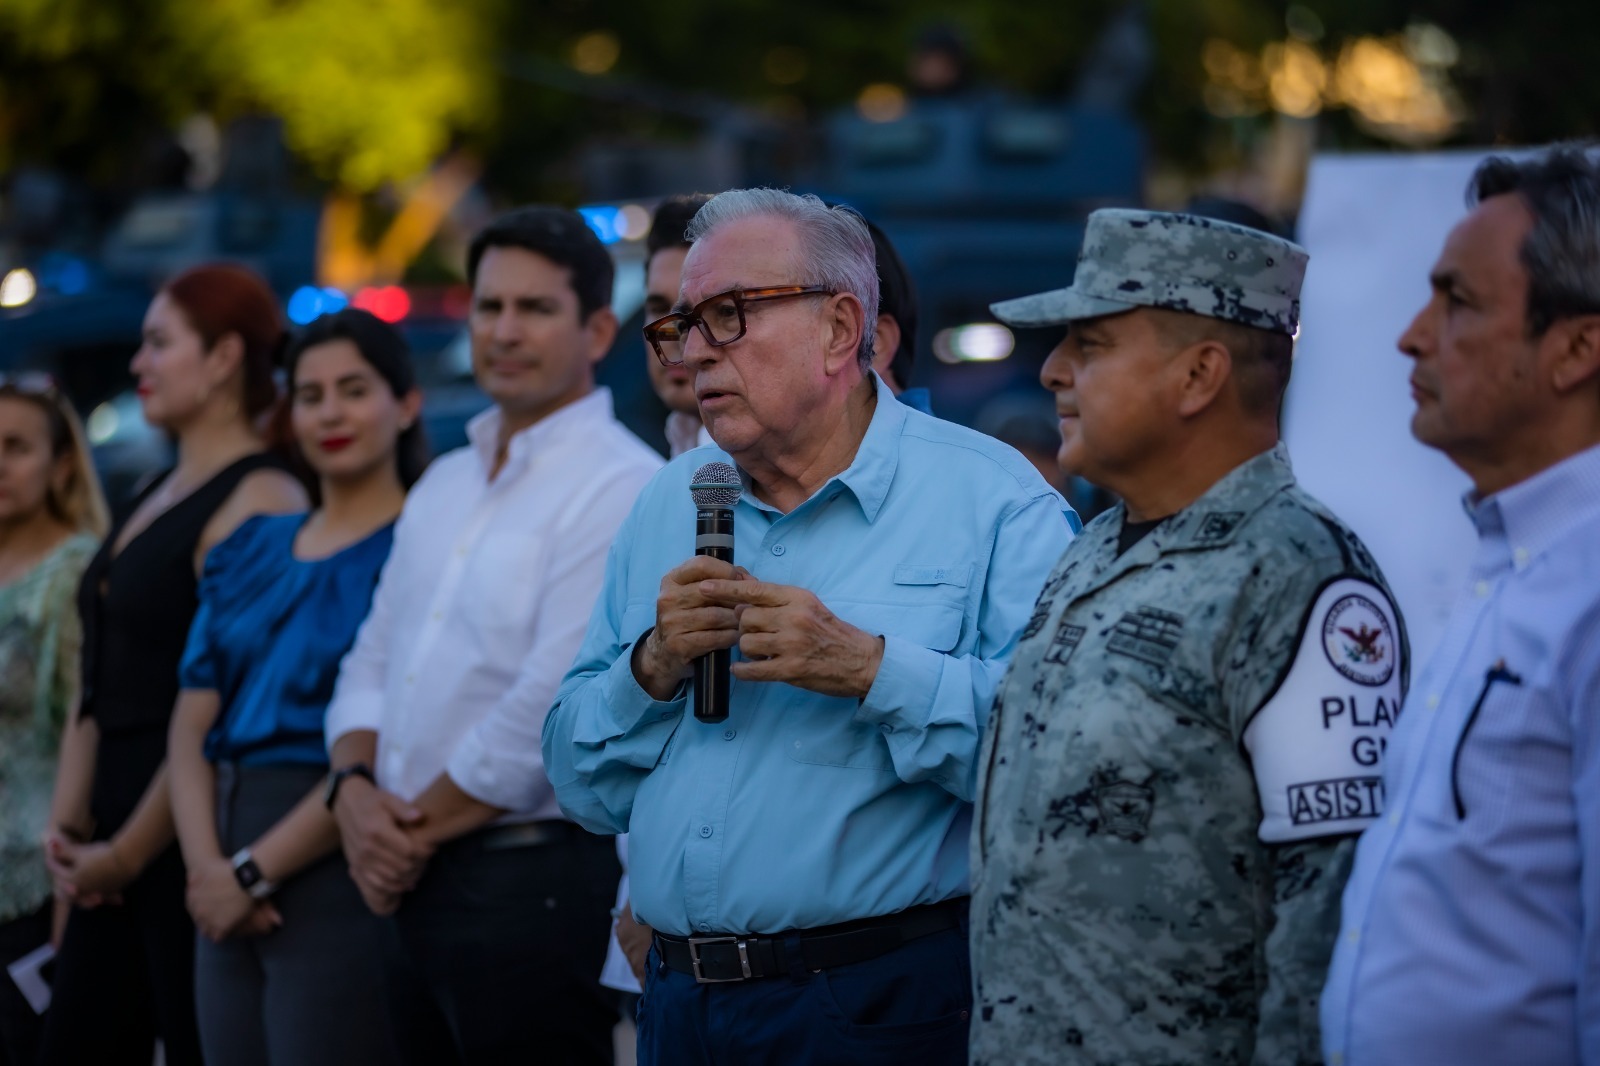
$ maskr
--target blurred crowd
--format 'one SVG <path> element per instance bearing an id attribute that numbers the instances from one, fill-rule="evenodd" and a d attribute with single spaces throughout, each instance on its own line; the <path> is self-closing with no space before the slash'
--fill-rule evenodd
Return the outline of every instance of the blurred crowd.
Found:
<path id="1" fill-rule="evenodd" d="M 1070 287 L 996 303 L 998 320 L 1058 339 L 1039 376 L 1059 419 L 1052 434 L 1022 416 L 986 435 L 945 420 L 911 378 L 917 288 L 885 233 L 851 208 L 767 188 L 669 198 L 655 212 L 645 259 L 646 373 L 669 412 L 662 457 L 621 425 L 594 371 L 616 337 L 613 260 L 578 213 L 544 205 L 508 211 L 475 236 L 467 256 L 472 373 L 493 405 L 469 424 L 468 446 L 430 458 L 415 367 L 401 333 L 364 310 L 340 309 L 290 333 L 273 292 L 245 267 L 212 263 L 168 279 L 150 304 L 132 369 L 144 418 L 176 440 L 176 459 L 111 523 L 75 410 L 47 375 L 0 375 L 0 1027 L 0 1065 L 187 1064 L 610 1063 L 618 1017 L 633 1016 L 640 1063 L 1600 1063 L 1600 825 L 1600 163 L 1578 146 L 1482 164 L 1399 350 L 1412 361 L 1413 434 L 1466 471 L 1479 551 L 1439 650 L 1416 667 L 1387 579 L 1356 533 L 1298 484 L 1278 429 L 1298 328 L 1306 250 L 1232 209 L 1094 212 Z"/>

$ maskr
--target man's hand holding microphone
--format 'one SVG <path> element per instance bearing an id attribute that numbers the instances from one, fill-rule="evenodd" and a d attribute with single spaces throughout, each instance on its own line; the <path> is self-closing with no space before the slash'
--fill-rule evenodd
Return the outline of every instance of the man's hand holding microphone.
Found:
<path id="1" fill-rule="evenodd" d="M 699 659 L 738 646 L 744 660 L 728 667 L 732 676 L 746 681 L 784 682 L 826 695 L 863 698 L 871 688 L 883 655 L 884 639 L 838 619 L 813 593 L 803 588 L 759 581 L 732 563 L 731 505 L 737 498 L 737 475 L 728 464 L 712 463 L 695 471 L 692 488 L 699 511 L 696 556 L 663 576 L 657 602 L 656 624 L 634 648 L 631 667 L 642 688 L 658 701 L 672 699 Z M 696 717 L 715 722 L 727 716 L 725 687 L 719 699 L 696 699 Z"/>

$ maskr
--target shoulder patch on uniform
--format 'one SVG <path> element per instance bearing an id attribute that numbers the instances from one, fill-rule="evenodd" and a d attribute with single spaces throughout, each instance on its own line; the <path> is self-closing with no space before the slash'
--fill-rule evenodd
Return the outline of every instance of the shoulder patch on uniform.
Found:
<path id="1" fill-rule="evenodd" d="M 1226 539 L 1243 520 L 1245 512 L 1237 511 L 1209 512 L 1202 519 L 1191 541 L 1197 544 L 1213 544 Z"/>
<path id="2" fill-rule="evenodd" d="M 1382 758 L 1402 705 L 1399 630 L 1395 608 L 1385 590 L 1365 579 L 1346 576 L 1325 584 L 1312 606 L 1290 670 L 1276 692 L 1248 723 L 1242 739 L 1253 765 L 1263 815 L 1258 834 L 1265 843 L 1281 843 L 1359 831 L 1381 815 L 1383 805 Z"/>
<path id="3" fill-rule="evenodd" d="M 1364 592 L 1351 591 L 1333 602 L 1321 620 L 1323 646 L 1330 662 L 1341 675 L 1363 686 L 1382 687 L 1394 676 L 1398 651 L 1395 628 L 1384 609 Z"/>

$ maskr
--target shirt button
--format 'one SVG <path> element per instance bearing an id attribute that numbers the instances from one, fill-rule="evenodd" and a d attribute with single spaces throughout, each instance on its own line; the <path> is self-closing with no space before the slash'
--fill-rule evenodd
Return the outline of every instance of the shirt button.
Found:
<path id="1" fill-rule="evenodd" d="M 673 712 L 662 712 L 660 715 L 660 719 L 664 721 L 669 719 L 673 717 Z"/>
<path id="2" fill-rule="evenodd" d="M 1334 1051 L 1330 1056 L 1330 1060 L 1331 1066 L 1342 1066 L 1344 1059 L 1344 1057 L 1341 1052 Z"/>
<path id="3" fill-rule="evenodd" d="M 711 825 L 702 825 L 699 830 L 701 838 L 709 838 L 712 834 L 713 831 Z"/>
<path id="4" fill-rule="evenodd" d="M 455 553 L 457 557 L 465 558 L 468 554 L 468 547 L 462 544 L 455 549 Z"/>
<path id="5" fill-rule="evenodd" d="M 1391 825 L 1398 826 L 1400 819 L 1400 815 L 1398 811 L 1391 811 L 1388 816 L 1388 819 Z"/>
<path id="6" fill-rule="evenodd" d="M 1514 560 L 1518 567 L 1526 566 L 1530 557 L 1529 552 L 1524 548 L 1519 547 L 1515 549 L 1513 554 Z"/>
<path id="7" fill-rule="evenodd" d="M 724 741 L 730 741 L 736 737 L 736 730 L 729 729 L 724 732 L 723 737 Z"/>
<path id="8" fill-rule="evenodd" d="M 1429 710 L 1434 710 L 1438 708 L 1441 698 L 1439 694 L 1433 693 L 1428 696 L 1426 703 Z"/>
<path id="9" fill-rule="evenodd" d="M 894 730 L 893 726 L 887 723 L 884 723 L 879 726 L 881 732 L 885 735 L 892 734 Z"/>
<path id="10" fill-rule="evenodd" d="M 698 928 L 703 932 L 709 932 L 711 928 L 710 923 L 706 922 L 700 922 Z"/>
<path id="11" fill-rule="evenodd" d="M 1347 934 L 1349 942 L 1354 943 L 1359 942 L 1360 936 L 1359 930 L 1353 929 Z"/>
<path id="12" fill-rule="evenodd" d="M 436 622 L 442 620 L 443 614 L 441 610 L 434 610 L 431 615 L 432 620 Z"/>
<path id="13" fill-rule="evenodd" d="M 405 678 L 405 682 L 407 685 L 411 685 L 415 683 L 415 674 L 407 674 Z"/>
<path id="14" fill-rule="evenodd" d="M 774 556 L 781 556 L 785 554 L 786 549 L 783 544 L 774 544 L 771 550 Z"/>
<path id="15" fill-rule="evenodd" d="M 1475 583 L 1474 590 L 1476 595 L 1480 598 L 1485 598 L 1489 595 L 1490 585 L 1485 581 L 1481 580 Z"/>

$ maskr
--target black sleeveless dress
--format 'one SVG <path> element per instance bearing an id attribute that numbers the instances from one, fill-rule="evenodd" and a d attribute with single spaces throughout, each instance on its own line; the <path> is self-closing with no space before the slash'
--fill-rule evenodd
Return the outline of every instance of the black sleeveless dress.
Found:
<path id="1" fill-rule="evenodd" d="M 98 839 L 106 839 L 126 822 L 165 757 L 168 724 L 179 691 L 178 670 L 191 621 L 198 607 L 198 584 L 193 555 L 206 525 L 249 472 L 282 465 L 272 455 L 254 454 L 237 460 L 156 518 L 113 555 L 125 519 L 107 538 L 85 571 L 77 596 L 83 631 L 80 716 L 97 720 L 101 739 L 90 802 Z M 136 500 L 132 513 L 163 479 L 157 479 Z"/>
<path id="2" fill-rule="evenodd" d="M 118 523 L 86 570 L 77 596 L 84 634 L 80 715 L 95 718 L 100 734 L 90 800 L 96 840 L 107 840 L 128 820 L 165 757 L 168 724 L 179 691 L 178 670 L 191 621 L 198 605 L 194 555 L 205 526 L 250 472 L 283 464 L 267 454 L 254 454 L 237 460 L 160 515 L 113 555 L 124 522 Z M 185 873 L 176 843 L 159 855 L 123 893 L 123 903 L 72 911 L 58 956 L 51 1009 L 46 1013 L 42 1066 L 149 1066 L 156 1037 L 162 1041 L 168 1066 L 200 1066 L 200 1053 L 194 1015 L 194 928 L 185 908 Z M 133 511 L 163 479 L 158 479 L 136 500 Z"/>

